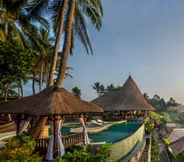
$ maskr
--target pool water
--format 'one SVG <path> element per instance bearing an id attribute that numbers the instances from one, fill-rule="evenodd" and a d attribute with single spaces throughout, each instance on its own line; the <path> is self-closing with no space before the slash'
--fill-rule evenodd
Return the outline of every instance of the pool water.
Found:
<path id="1" fill-rule="evenodd" d="M 107 143 L 114 143 L 128 136 L 134 132 L 134 131 L 141 125 L 135 122 L 129 122 L 127 123 L 123 123 L 114 125 L 105 130 L 98 133 L 93 134 L 89 134 L 89 138 L 93 141 L 91 142 L 101 142 L 105 141 Z"/>
<path id="2" fill-rule="evenodd" d="M 122 123 L 113 125 L 105 130 L 102 131 L 97 133 L 89 134 L 89 138 L 91 139 L 91 142 L 103 142 L 105 141 L 107 143 L 114 143 L 128 136 L 134 132 L 139 126 L 141 125 L 136 122 L 128 122 L 126 123 Z M 62 134 L 64 134 L 65 135 L 70 133 L 70 128 L 68 127 L 63 127 L 62 130 Z"/>

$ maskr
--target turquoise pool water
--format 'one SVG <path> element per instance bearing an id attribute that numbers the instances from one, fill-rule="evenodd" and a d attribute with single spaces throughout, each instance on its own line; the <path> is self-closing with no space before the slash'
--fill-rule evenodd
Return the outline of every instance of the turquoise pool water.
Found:
<path id="1" fill-rule="evenodd" d="M 90 138 L 92 142 L 101 142 L 105 141 L 107 143 L 113 143 L 118 141 L 128 136 L 134 132 L 134 131 L 141 125 L 136 122 L 130 122 L 126 123 L 116 124 L 112 126 L 107 129 L 100 132 L 99 133 L 89 134 L 89 138 Z M 62 134 L 64 134 L 65 135 L 70 133 L 70 128 L 66 127 L 63 127 L 62 130 Z"/>
<path id="2" fill-rule="evenodd" d="M 127 123 L 123 123 L 114 125 L 105 130 L 98 133 L 93 134 L 89 134 L 89 136 L 93 143 L 94 142 L 101 142 L 105 141 L 107 143 L 114 143 L 128 136 L 134 132 L 134 131 L 141 125 L 135 122 L 129 122 Z"/>

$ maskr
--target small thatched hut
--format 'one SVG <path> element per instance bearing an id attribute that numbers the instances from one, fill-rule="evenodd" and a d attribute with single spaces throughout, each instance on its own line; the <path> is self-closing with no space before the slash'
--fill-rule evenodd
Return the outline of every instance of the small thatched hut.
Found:
<path id="1" fill-rule="evenodd" d="M 144 97 L 141 92 L 134 80 L 133 80 L 131 76 L 129 76 L 129 77 L 125 83 L 120 89 L 105 93 L 104 95 L 99 97 L 92 101 L 94 103 L 100 106 L 104 109 L 105 112 L 125 112 L 131 114 L 131 113 L 140 112 L 154 111 L 156 109 L 152 107 Z"/>

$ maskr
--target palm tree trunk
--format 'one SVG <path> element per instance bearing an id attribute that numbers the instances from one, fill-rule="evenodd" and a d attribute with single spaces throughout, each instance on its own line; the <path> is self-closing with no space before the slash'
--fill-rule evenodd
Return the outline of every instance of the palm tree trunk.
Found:
<path id="1" fill-rule="evenodd" d="M 32 85 L 32 92 L 34 96 L 36 92 L 35 87 L 35 72 L 33 72 Z"/>
<path id="2" fill-rule="evenodd" d="M 8 100 L 8 94 L 9 88 L 9 84 L 8 82 L 5 86 L 4 101 L 7 102 Z"/>
<path id="3" fill-rule="evenodd" d="M 23 87 L 22 81 L 20 84 L 20 88 L 21 96 L 22 98 L 24 96 Z"/>
<path id="4" fill-rule="evenodd" d="M 60 45 L 61 36 L 63 31 L 64 23 L 64 19 L 65 11 L 67 4 L 68 0 L 63 0 L 63 2 L 62 6 L 60 10 L 59 16 L 60 20 L 59 22 L 59 26 L 57 30 L 56 39 L 54 50 L 54 53 L 52 57 L 50 71 L 49 73 L 48 86 L 53 86 L 54 84 L 54 73 L 56 69 L 57 62 L 58 56 L 58 52 Z"/>
<path id="5" fill-rule="evenodd" d="M 41 66 L 39 80 L 39 91 L 43 90 L 42 89 L 43 81 L 43 72 L 44 68 L 43 70 L 44 66 L 42 62 Z"/>
<path id="6" fill-rule="evenodd" d="M 6 103 L 8 100 L 8 93 L 10 85 L 8 82 L 5 86 L 5 90 L 4 99 Z M 11 114 L 8 114 L 8 120 L 11 121 L 12 121 Z"/>
<path id="7" fill-rule="evenodd" d="M 70 0 L 68 13 L 67 14 L 67 21 L 65 35 L 63 51 L 62 56 L 63 56 L 61 60 L 60 65 L 58 77 L 57 81 L 56 86 L 59 88 L 63 87 L 64 80 L 65 78 L 65 74 L 67 63 L 68 58 L 70 53 L 71 43 L 72 32 L 74 17 L 76 5 L 76 0 Z"/>

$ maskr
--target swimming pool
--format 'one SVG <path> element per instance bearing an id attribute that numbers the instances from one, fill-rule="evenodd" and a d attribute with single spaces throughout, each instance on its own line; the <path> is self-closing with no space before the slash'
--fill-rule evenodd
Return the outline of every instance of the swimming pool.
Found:
<path id="1" fill-rule="evenodd" d="M 91 139 L 91 142 L 101 142 L 105 141 L 107 143 L 114 143 L 128 136 L 134 132 L 140 125 L 139 123 L 135 122 L 129 122 L 125 123 L 115 124 L 105 130 L 102 131 L 97 133 L 89 134 L 89 138 Z M 64 134 L 68 134 L 70 132 L 70 128 L 64 127 L 62 129 L 62 133 Z"/>
<path id="2" fill-rule="evenodd" d="M 128 136 L 134 132 L 134 131 L 141 125 L 135 122 L 129 122 L 127 123 L 116 124 L 103 131 L 93 134 L 89 134 L 89 136 L 93 143 L 94 142 L 101 142 L 105 141 L 107 143 L 114 143 Z"/>

